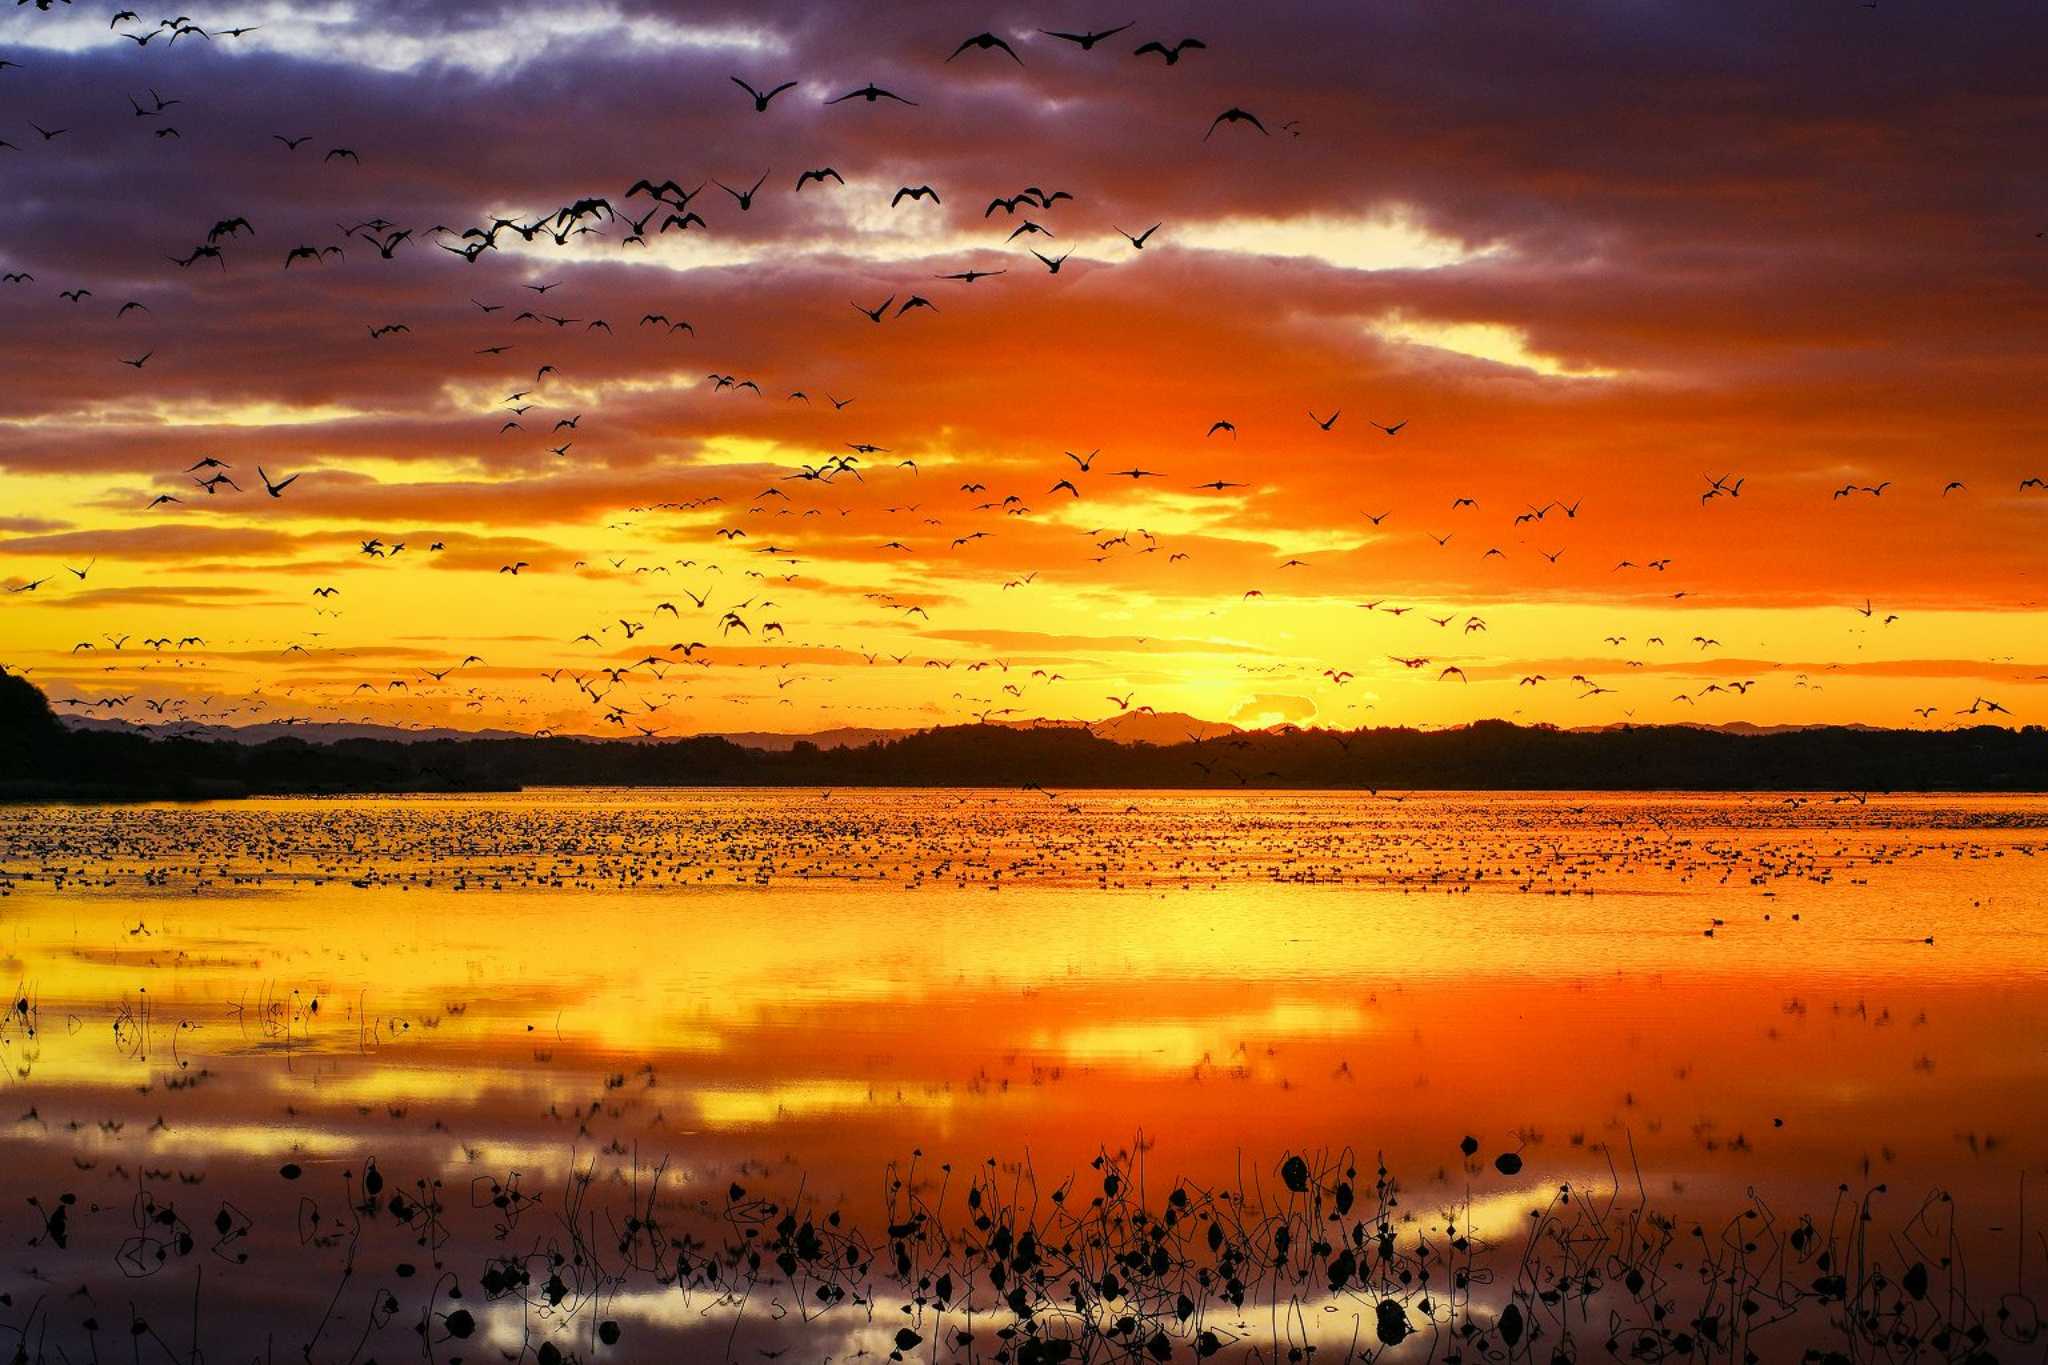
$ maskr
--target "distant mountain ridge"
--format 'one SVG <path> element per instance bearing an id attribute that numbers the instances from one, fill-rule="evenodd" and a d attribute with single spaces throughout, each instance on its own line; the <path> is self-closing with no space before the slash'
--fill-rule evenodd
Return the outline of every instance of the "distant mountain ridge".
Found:
<path id="1" fill-rule="evenodd" d="M 446 727 L 412 728 L 356 722 L 271 721 L 237 725 L 184 722 L 137 722 L 97 716 L 64 714 L 57 718 L 67 729 L 252 744 L 287 738 L 320 745 L 360 739 L 406 744 L 439 741 L 532 739 L 532 733 L 495 728 L 470 731 Z M 1047 730 L 1084 731 L 1123 745 L 1166 745 L 1249 734 L 1290 732 L 1304 727 L 1283 724 L 1255 731 L 1178 712 L 1155 713 L 1130 711 L 1093 721 L 990 721 L 991 725 L 1024 731 Z M 948 727 L 832 727 L 813 732 L 712 731 L 667 738 L 722 739 L 745 749 L 787 753 L 803 743 L 822 750 L 864 747 Z M 1597 734 L 1648 728 L 1691 729 L 1724 734 L 1761 736 L 1830 729 L 1882 732 L 1884 728 L 1858 724 L 1834 725 L 1806 724 L 1762 725 L 1742 720 L 1716 723 L 1683 721 L 1660 727 L 1633 726 L 1625 723 L 1570 727 L 1568 733 Z M 609 736 L 589 735 L 577 737 L 604 741 Z"/>
<path id="2" fill-rule="evenodd" d="M 1986 726 L 1928 731 L 1828 728 L 1744 734 L 1681 725 L 1580 732 L 1489 721 L 1435 732 L 1393 727 L 1343 732 L 1285 727 L 1158 744 L 1121 742 L 1084 725 L 949 725 L 843 748 L 794 741 L 784 750 L 753 749 L 719 737 L 641 740 L 573 738 L 341 738 L 313 744 L 297 733 L 261 742 L 236 742 L 59 722 L 41 691 L 17 675 L 0 675 L 0 801 L 218 799 L 250 796 L 505 792 L 534 787 L 804 787 L 1212 790 L 1523 791 L 2048 792 L 2048 729 Z"/>
<path id="3" fill-rule="evenodd" d="M 404 743 L 450 740 L 531 738 L 523 732 L 495 729 L 472 731 L 444 727 L 412 728 L 355 722 L 267 721 L 236 725 L 196 722 L 134 722 L 116 718 L 82 715 L 59 715 L 58 720 L 65 728 L 76 731 L 129 734 L 150 738 L 183 738 L 254 745 L 289 738 L 320 745 L 350 740 L 375 740 Z"/>
<path id="4" fill-rule="evenodd" d="M 289 738 L 315 744 L 332 744 L 347 740 L 375 740 L 394 743 L 535 738 L 531 733 L 503 729 L 461 730 L 450 727 L 411 728 L 360 722 L 262 721 L 239 725 L 178 721 L 144 723 L 99 716 L 65 714 L 57 718 L 69 730 L 132 734 L 153 738 L 183 738 L 249 744 Z M 1054 729 L 1086 730 L 1119 743 L 1176 743 L 1192 738 L 1208 739 L 1243 733 L 1238 727 L 1177 713 L 1124 712 L 1093 723 L 1052 721 L 990 722 L 1019 730 Z M 930 727 L 835 727 L 813 732 L 740 731 L 703 733 L 673 738 L 718 738 L 747 749 L 785 753 L 806 742 L 820 750 L 859 747 L 917 734 Z"/>

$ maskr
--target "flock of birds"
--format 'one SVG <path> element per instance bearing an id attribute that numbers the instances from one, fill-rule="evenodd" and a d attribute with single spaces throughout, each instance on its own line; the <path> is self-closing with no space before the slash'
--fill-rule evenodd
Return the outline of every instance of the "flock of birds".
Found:
<path id="1" fill-rule="evenodd" d="M 1000 688 L 955 690 L 934 709 L 984 722 L 1033 723 L 1089 707 L 1057 664 L 1013 672 L 1010 660 L 935 649 L 925 658 L 810 636 L 794 598 L 820 584 L 806 574 L 805 523 L 845 518 L 886 488 L 883 512 L 899 530 L 873 547 L 916 569 L 975 552 L 1013 520 L 1042 519 L 1121 485 L 1226 499 L 1256 487 L 1244 473 L 1098 466 L 1099 449 L 1052 458 L 1042 483 L 1000 486 L 994 473 L 942 486 L 888 444 L 840 438 L 836 448 L 747 490 L 722 477 L 715 492 L 631 506 L 604 526 L 612 534 L 677 516 L 705 539 L 697 555 L 604 554 L 612 573 L 649 590 L 638 605 L 563 632 L 562 645 L 584 651 L 540 672 L 556 692 L 534 693 L 531 670 L 470 654 L 448 667 L 340 678 L 355 653 L 335 642 L 349 587 L 309 583 L 313 625 L 271 646 L 279 659 L 322 660 L 332 673 L 214 704 L 204 639 L 182 630 L 140 629 L 78 641 L 71 650 L 122 676 L 109 687 L 68 672 L 65 705 L 127 716 L 210 724 L 266 712 L 287 722 L 346 718 L 367 694 L 383 703 L 359 716 L 425 726 L 397 704 L 401 695 L 441 718 L 551 716 L 573 729 L 657 739 L 674 729 L 667 718 L 701 699 L 675 677 L 727 663 L 725 704 L 797 705 L 791 689 L 833 683 L 851 662 L 992 675 Z M 628 328 L 696 339 L 700 329 L 672 305 L 651 301 L 636 320 L 595 313 L 574 278 L 534 278 L 530 251 L 610 243 L 643 250 L 666 235 L 714 232 L 722 216 L 754 213 L 771 193 L 853 193 L 839 169 L 821 164 L 771 185 L 772 171 L 687 185 L 672 173 L 643 174 L 617 195 L 590 194 L 540 213 L 418 225 L 368 214 L 327 240 L 275 240 L 246 213 L 226 213 L 167 256 L 166 269 L 208 268 L 230 278 L 251 263 L 287 272 L 370 267 L 434 249 L 472 267 L 517 248 L 521 275 L 509 291 L 460 289 L 476 312 L 474 358 L 508 366 L 489 428 L 499 442 L 531 443 L 535 459 L 565 466 L 602 427 L 604 414 L 550 403 L 568 363 L 545 350 L 570 335 L 590 342 Z M 1477 491 L 1452 498 L 1432 526 L 1415 507 L 1363 512 L 1366 536 L 1384 539 L 1405 521 L 1446 554 L 1472 546 L 1481 564 L 1509 559 L 1514 541 L 1577 521 L 1587 500 L 1577 494 L 1524 503 L 1497 521 Z M 1471 684 L 1480 662 L 1414 645 L 1425 621 L 1466 641 L 1489 629 L 1478 610 L 1434 611 L 1381 598 L 1356 604 L 1410 634 L 1382 659 L 1267 666 L 1268 674 L 1343 690 L 1369 673 L 1425 673 L 1446 684 Z M 323 471 L 249 468 L 203 453 L 146 498 L 142 511 L 172 515 L 195 501 L 215 510 L 241 496 L 285 501 L 321 484 Z M 1032 183 L 988 199 L 982 221 L 1000 220 L 1001 245 L 1052 277 L 1073 257 L 1056 224 L 1073 191 Z M 1003 592 L 1027 592 L 1045 569 L 1079 574 L 1118 559 L 1157 556 L 1170 567 L 1194 556 L 1152 529 L 1104 524 L 1084 530 L 1074 561 L 999 575 Z M 859 326 L 903 326 L 953 307 L 941 288 L 967 289 L 1018 267 L 973 264 L 871 300 L 848 300 Z M 1116 42 L 1163 70 L 1214 56 L 1199 37 L 1137 39 L 1129 23 L 1099 30 L 1039 30 L 1061 50 L 1105 61 Z M 706 395 L 811 408 L 858 421 L 855 398 L 713 369 L 701 381 Z M 127 9 L 111 16 L 110 33 L 140 46 L 239 39 L 260 25 L 209 26 L 184 15 L 147 23 Z M 269 134 L 280 158 L 315 156 L 340 177 L 364 164 L 365 150 L 290 128 Z M 1302 123 L 1229 106 L 1190 137 L 1301 138 Z M 359 535 L 360 560 L 386 566 L 444 553 L 456 537 L 439 533 L 420 551 L 401 533 Z M 938 595 L 908 588 L 868 590 L 862 598 L 909 630 L 931 622 Z M 741 117 L 774 117 L 801 82 L 731 75 Z M 126 117 L 172 138 L 183 97 L 150 86 L 146 98 L 125 95 Z M 989 30 L 961 39 L 943 60 L 1027 63 L 1011 40 Z M 825 105 L 924 107 L 925 97 L 868 83 L 821 97 Z M 495 564 L 496 576 L 605 572 L 589 557 L 567 564 L 537 553 Z M 1240 435 L 1237 418 L 1207 414 L 1188 423 L 1217 464 Z M 1664 635 L 1606 637 L 1621 670 L 1650 669 Z M 1749 694 L 1763 678 L 1722 676 L 1671 696 L 1667 705 Z M 1357 421 L 1340 404 L 1304 403 L 1304 435 L 1312 441 Z M 886 196 L 892 214 L 939 206 L 951 189 L 907 182 Z M 417 337 L 404 316 L 364 321 L 366 346 L 412 346 Z M 1916 718 L 2012 716 L 1998 699 L 1915 707 Z M 1750 479 L 1736 472 L 1706 475 L 1700 506 L 1739 502 Z M 1563 680 L 1581 701 L 1616 696 L 1622 688 L 1584 669 Z M 88 571 L 66 565 L 17 578 L 8 594 L 38 593 L 66 572 L 82 585 Z M 1673 555 L 1620 559 L 1611 573 L 1675 576 Z M 1134 258 L 1172 228 L 1158 221 L 1135 232 L 1114 226 Z M 61 154 L 71 127 L 33 123 L 37 153 Z M 1553 683 L 1547 674 L 1491 666 L 1487 674 L 1523 690 Z M 170 339 L 110 358 L 142 375 Z M 88 283 L 57 291 L 73 309 L 109 306 Z M 131 297 L 113 306 L 114 319 L 155 320 L 151 304 Z M 1889 481 L 1836 488 L 1833 499 L 1884 498 Z M 4 289 L 46 289 L 32 268 L 0 275 Z M 1406 416 L 1368 424 L 1390 442 L 1413 430 Z M 1534 556 L 1555 567 L 1571 548 L 1560 533 Z M 732 648 L 773 643 L 773 657 L 750 666 Z M 1859 616 L 1889 628 L 1902 617 L 1864 602 Z M 151 659 L 136 665 L 122 652 L 129 636 L 141 637 Z M 1723 642 L 1696 632 L 1688 641 L 1702 661 Z M 1297 554 L 1274 566 L 1275 579 L 1313 567 Z M 1112 692 L 1118 714 L 1153 709 Z M 1265 599 L 1269 584 L 1243 588 L 1240 605 Z M 538 348 L 543 358 L 531 366 L 505 358 Z M 1949 480 L 1938 496 L 1968 495 L 1963 481 Z M 2048 491 L 2041 477 L 2026 477 L 2019 491 Z M 1824 684 L 1800 672 L 1792 686 L 1817 690 Z M 1671 604 L 1698 600 L 1693 589 L 1675 588 Z M 152 696 L 152 674 L 171 689 Z"/>
<path id="2" fill-rule="evenodd" d="M 893 889 L 1342 883 L 1494 903 L 1653 886 L 1774 896 L 1866 881 L 1914 860 L 2002 867 L 2040 853 L 2001 813 L 1786 798 L 1731 813 L 1705 803 L 1532 803 L 1474 822 L 1427 801 L 1361 802 L 1351 813 L 1234 804 L 1210 820 L 1207 807 L 1157 812 L 1043 790 L 972 798 L 927 792 L 848 814 L 831 797 L 523 809 L 517 802 L 106 811 L 9 808 L 0 898 L 61 914 L 17 956 L 156 985 L 115 1004 L 46 996 L 31 967 L 0 1011 L 0 1050 L 22 1102 L 8 1117 L 10 1208 L 0 1228 L 17 1262 L 0 1294 L 0 1338 L 21 1361 L 95 1359 L 126 1335 L 135 1357 L 454 1360 L 484 1344 L 561 1364 L 629 1357 L 811 1359 L 828 1331 L 841 1358 L 1052 1361 L 1375 1359 L 1987 1358 L 2039 1315 L 2022 1291 L 1984 1303 L 1960 1286 L 1962 1249 L 1947 1195 L 1905 1208 L 1890 1239 L 1881 1184 L 1804 1216 L 1751 1192 L 1710 1236 L 1703 1201 L 1673 1181 L 1674 1210 L 1620 1210 L 1624 1140 L 1567 1157 L 1573 1179 L 1609 1160 L 1605 1189 L 1524 1180 L 1543 1138 L 1532 1129 L 1441 1143 L 1436 1180 L 1413 1187 L 1348 1151 L 1243 1158 L 1250 1175 L 1216 1182 L 1146 1180 L 1144 1140 L 1041 1183 L 1027 1162 L 890 1167 L 875 1199 L 692 1134 L 689 1171 L 651 1155 L 677 1136 L 700 1075 L 565 1042 L 559 1018 L 513 1022 L 505 1000 L 366 1002 L 372 976 L 415 947 L 344 917 L 307 959 L 323 980 L 360 972 L 363 997 L 266 980 L 220 1013 L 175 1011 L 180 985 L 210 972 L 251 976 L 249 929 L 230 947 L 182 924 L 204 900 L 621 892 L 866 881 Z M 870 498 L 894 521 L 876 550 L 912 565 L 975 555 L 1015 524 L 1097 502 L 1116 510 L 1074 537 L 1072 561 L 990 573 L 989 586 L 1027 599 L 1050 576 L 1148 557 L 1188 562 L 1193 541 L 1113 520 L 1136 488 L 1219 500 L 1256 488 L 1231 457 L 1242 415 L 1181 414 L 1201 468 L 1073 450 L 1024 475 L 922 468 L 888 433 L 838 429 L 863 419 L 856 397 L 720 367 L 703 376 L 709 401 L 776 404 L 835 420 L 834 443 L 809 461 L 622 509 L 603 529 L 683 525 L 703 543 L 688 554 L 592 551 L 484 564 L 495 591 L 533 575 L 580 574 L 634 603 L 550 629 L 566 659 L 539 674 L 580 725 L 655 740 L 680 725 L 695 684 L 715 668 L 731 704 L 793 705 L 860 663 L 938 677 L 950 708 L 985 722 L 1155 709 L 1140 692 L 1048 660 L 866 649 L 809 637 L 806 524 L 849 518 Z M 636 320 L 564 277 L 471 285 L 504 259 L 714 232 L 773 196 L 856 193 L 830 164 L 721 179 L 654 175 L 546 210 L 426 226 L 370 215 L 304 240 L 250 214 L 223 214 L 152 268 L 238 281 L 251 269 L 301 274 L 432 260 L 466 282 L 474 361 L 502 380 L 477 436 L 572 466 L 607 415 L 559 398 L 569 348 L 626 331 L 699 341 L 696 319 L 651 300 Z M 535 669 L 461 646 L 427 665 L 375 670 L 335 638 L 358 584 L 439 555 L 476 557 L 473 536 L 368 528 L 352 537 L 351 578 L 329 565 L 296 585 L 313 623 L 296 638 L 137 625 L 71 645 L 63 678 L 72 708 L 182 725 L 404 715 L 408 699 L 482 719 L 522 713 Z M 1075 259 L 1057 183 L 1005 186 L 981 215 L 1012 265 L 974 264 L 830 306 L 833 326 L 918 328 L 1014 269 L 1042 286 Z M 1501 507 L 1490 491 L 1361 513 L 1368 528 L 1486 563 L 1531 556 L 1556 566 L 1599 499 L 1573 491 Z M 1488 634 L 1490 607 L 1356 603 L 1394 642 L 1372 660 L 1237 664 L 1243 680 L 1356 688 L 1370 669 L 1465 686 L 1480 666 L 1429 644 Z M 328 484 L 326 468 L 194 452 L 167 467 L 139 511 L 168 518 L 294 503 Z M 1197 37 L 1140 41 L 1132 26 L 1041 32 L 1063 59 L 1145 62 L 1162 73 L 1219 55 Z M 257 25 L 111 15 L 110 38 L 157 55 L 246 37 Z M 516 1050 L 500 1095 L 522 1128 L 454 1132 L 446 1120 L 483 1113 L 470 1044 L 491 1028 Z M 1232 105 L 1188 130 L 1189 143 L 1303 138 L 1302 122 Z M 276 156 L 351 175 L 379 153 L 292 127 L 269 133 Z M 1603 637 L 1616 669 L 1726 647 L 1694 630 Z M 168 78 L 112 115 L 181 143 L 195 113 Z M 149 906 L 110 954 L 76 953 L 76 905 Z M 1684 925 L 1688 944 L 1807 933 L 1798 910 Z M 147 302 L 63 280 L 58 301 L 127 327 L 160 326 Z M 929 110 L 923 89 L 836 85 L 819 99 L 854 118 L 872 109 Z M 871 589 L 861 598 L 907 632 L 929 626 L 946 606 L 935 592 Z M 445 1029 L 459 1055 L 445 1109 L 400 1092 L 435 1075 L 413 1049 Z M 15 580 L 11 595 L 91 591 L 101 560 L 57 563 Z M 1295 436 L 1332 442 L 1359 424 L 1355 406 L 1306 395 Z M 733 74 L 738 116 L 772 118 L 800 82 Z M 988 30 L 952 44 L 939 63 L 1039 60 Z M 1700 1119 L 1687 1160 L 1741 1162 L 1756 1149 Z M 108 356 L 136 384 L 178 344 L 169 330 Z M 1590 671 L 1511 675 L 1516 689 L 1569 685 L 1585 701 L 1621 690 Z M 1746 495 L 1746 473 L 1705 474 L 1700 516 L 1721 515 Z M 927 213 L 957 191 L 920 181 L 883 195 L 888 213 Z M 73 130 L 45 119 L 0 156 L 62 154 Z M 257 692 L 231 690 L 220 659 L 257 657 L 282 675 Z M 429 329 L 377 316 L 351 343 L 419 346 Z M 1168 222 L 1112 224 L 1130 259 L 1173 239 Z M 1608 572 L 1682 583 L 1661 547 L 1618 560 Z M 2010 717 L 1991 697 L 1924 706 L 1920 719 Z M 1745 697 L 1765 679 L 1729 674 L 1672 699 Z M 1374 414 L 1373 441 L 1414 444 L 1418 429 L 1398 410 Z M 1200 1064 L 1189 1084 L 1256 1071 L 1244 1055 Z M 595 997 L 617 984 L 529 980 L 514 987 Z M 1892 483 L 1844 484 L 1833 500 L 1898 499 Z M 1881 632 L 1902 619 L 1869 599 L 1843 605 Z M 0 275 L 5 292 L 50 290 L 30 265 Z M 546 932 L 497 948 L 546 953 Z"/>

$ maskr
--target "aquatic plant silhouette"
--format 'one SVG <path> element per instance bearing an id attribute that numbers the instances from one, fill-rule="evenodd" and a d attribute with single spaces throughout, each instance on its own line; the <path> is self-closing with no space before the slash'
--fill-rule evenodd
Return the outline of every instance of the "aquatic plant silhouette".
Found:
<path id="1" fill-rule="evenodd" d="M 1611 1168 L 1604 1190 L 1527 1186 L 1527 1226 L 1495 1243 L 1473 1225 L 1472 1202 L 1502 1178 L 1467 1138 L 1462 1196 L 1444 1208 L 1423 1208 L 1392 1172 L 1345 1149 L 1292 1153 L 1225 1186 L 1149 1179 L 1143 1140 L 1046 1186 L 1026 1159 L 958 1168 L 915 1151 L 885 1173 L 882 1223 L 861 1229 L 796 1186 L 782 1195 L 731 1182 L 721 1194 L 683 1196 L 665 1158 L 600 1180 L 595 1160 L 582 1160 L 555 1192 L 527 1191 L 519 1173 L 477 1177 L 454 1199 L 438 1174 L 389 1181 L 376 1157 L 313 1174 L 290 1162 L 272 1178 L 304 1190 L 271 1273 L 295 1290 L 264 1301 L 264 1339 L 314 1359 L 372 1360 L 411 1337 L 429 1360 L 456 1362 L 473 1340 L 518 1341 L 505 1358 L 555 1362 L 648 1357 L 687 1345 L 693 1359 L 752 1359 L 858 1332 L 877 1332 L 895 1359 L 1032 1363 L 1224 1359 L 1371 1362 L 1398 1348 L 1403 1361 L 1854 1360 L 1985 1362 L 2041 1343 L 2038 1310 L 2019 1282 L 1991 1301 L 1972 1296 L 1951 1201 L 1937 1190 L 1879 1230 L 1884 1185 L 1840 1190 L 1828 1211 L 1786 1218 L 1757 1192 L 1716 1228 L 1658 1213 L 1635 1172 Z M 117 1242 L 115 1216 L 80 1225 L 76 1193 L 28 1197 L 37 1224 L 22 1244 L 81 1286 L 69 1295 L 0 1296 L 0 1330 L 18 1362 L 52 1362 L 95 1351 L 101 1310 L 89 1267 L 109 1256 L 127 1283 L 166 1281 L 188 1302 L 176 1328 L 154 1326 L 130 1291 L 128 1335 L 181 1362 L 251 1346 L 247 1322 L 206 1295 L 234 1296 L 233 1275 L 253 1272 L 256 1219 L 230 1198 L 197 1230 L 172 1195 L 139 1177 Z M 678 1296 L 699 1326 L 666 1338 L 650 1318 L 648 1296 Z M 147 1311 L 168 1324 L 170 1298 Z"/>

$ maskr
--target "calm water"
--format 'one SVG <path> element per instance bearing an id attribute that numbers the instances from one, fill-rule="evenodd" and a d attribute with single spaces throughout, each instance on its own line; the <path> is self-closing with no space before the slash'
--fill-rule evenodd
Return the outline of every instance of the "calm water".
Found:
<path id="1" fill-rule="evenodd" d="M 1022 1331 L 963 1251 L 950 1295 L 915 1267 L 944 1217 L 975 1237 L 970 1184 L 1043 1216 L 1062 1183 L 1114 1210 L 1140 1186 L 1154 1215 L 1176 1181 L 1271 1208 L 1353 1185 L 1399 1246 L 1491 1245 L 1508 1258 L 1463 1309 L 1498 1353 L 1606 1343 L 1613 1305 L 1573 1317 L 1539 1295 L 1516 1246 L 1565 1183 L 1581 1208 L 1656 1208 L 1678 1221 L 1641 1305 L 1704 1264 L 1686 1219 L 1775 1245 L 1807 1214 L 1819 1232 L 1778 1259 L 1802 1287 L 1865 1196 L 1900 1263 L 1968 1250 L 1975 1303 L 2015 1294 L 1991 1341 L 2025 1331 L 2044 1251 L 2022 1191 L 2048 1158 L 2048 800 L 2008 798 L 1206 795 L 941 792 L 575 792 L 478 799 L 287 801 L 173 808 L 0 808 L 0 975 L 17 985 L 0 1041 L 9 1083 L 0 1169 L 0 1330 L 69 1357 L 253 1353 L 359 1360 L 469 1352 L 624 1358 L 840 1359 L 902 1347 L 915 1359 L 1055 1359 L 1194 1358 L 1202 1351 L 1445 1358 L 1458 1350 L 1456 1292 L 1340 1285 L 1288 1286 L 1286 1245 L 1242 1305 L 1209 1283 L 1192 1316 L 1150 1303 L 1121 1280 L 1090 1292 L 1141 1328 L 1091 1336 L 1074 1304 Z M 845 1253 L 852 1292 L 748 1266 L 787 1208 L 872 1238 Z M 1523 1281 L 1550 1330 L 1500 1333 L 1501 1296 Z M 1374 1303 L 1393 1291 L 1420 1332 L 1384 1347 Z M 524 1289 L 480 1270 L 490 1256 L 543 1268 Z"/>

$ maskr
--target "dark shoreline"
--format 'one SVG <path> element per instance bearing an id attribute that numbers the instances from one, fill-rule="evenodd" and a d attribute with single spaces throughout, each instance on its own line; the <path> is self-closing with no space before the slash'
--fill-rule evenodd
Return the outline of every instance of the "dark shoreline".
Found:
<path id="1" fill-rule="evenodd" d="M 1746 735 L 1682 726 L 1571 731 L 1487 721 L 1454 730 L 1279 730 L 1163 745 L 1121 743 L 1073 727 L 947 726 L 858 747 L 824 749 L 802 741 L 780 752 L 748 748 L 714 737 L 641 742 L 559 738 L 398 741 L 358 738 L 318 744 L 287 737 L 256 744 L 66 729 L 31 684 L 0 677 L 0 802 L 233 799 L 248 796 L 514 792 L 531 787 L 1015 788 L 1197 790 L 1908 792 L 2048 792 L 2048 729 L 1985 726 L 1938 731 L 1819 728 Z"/>

